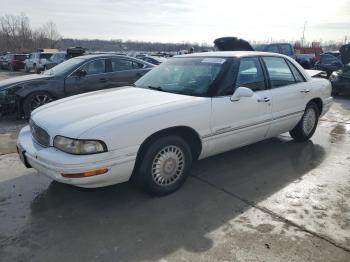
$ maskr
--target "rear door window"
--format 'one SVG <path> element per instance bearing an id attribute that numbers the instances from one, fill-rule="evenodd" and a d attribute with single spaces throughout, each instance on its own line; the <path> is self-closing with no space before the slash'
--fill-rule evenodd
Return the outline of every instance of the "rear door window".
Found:
<path id="1" fill-rule="evenodd" d="M 112 58 L 111 60 L 110 58 L 112 70 L 114 72 L 130 70 L 142 68 L 144 67 L 144 64 L 133 61 L 128 59 L 120 58 Z"/>
<path id="2" fill-rule="evenodd" d="M 271 88 L 276 88 L 296 83 L 293 75 L 289 67 L 284 59 L 279 57 L 264 57 L 263 60 L 265 63 L 268 72 L 271 85 Z"/>

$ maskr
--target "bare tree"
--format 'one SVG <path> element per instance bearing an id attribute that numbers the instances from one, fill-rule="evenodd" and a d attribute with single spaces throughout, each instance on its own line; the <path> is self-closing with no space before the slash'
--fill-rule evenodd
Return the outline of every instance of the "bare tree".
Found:
<path id="1" fill-rule="evenodd" d="M 21 52 L 31 52 L 39 49 L 48 48 L 56 48 L 60 45 L 61 37 L 59 33 L 55 24 L 50 20 L 38 29 L 34 30 L 30 27 L 30 22 L 28 17 L 23 13 L 19 15 L 8 15 L 0 16 L 0 51 Z"/>

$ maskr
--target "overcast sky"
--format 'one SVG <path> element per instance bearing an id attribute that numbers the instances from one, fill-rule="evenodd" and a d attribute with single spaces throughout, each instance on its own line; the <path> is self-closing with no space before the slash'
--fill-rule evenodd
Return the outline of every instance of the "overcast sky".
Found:
<path id="1" fill-rule="evenodd" d="M 343 40 L 346 34 L 350 39 L 350 0 L 284 0 L 244 0 L 240 1 L 224 0 L 116 0 L 0 0 L 0 15 L 6 14 L 18 14 L 23 11 L 29 18 L 33 27 L 38 27 L 49 19 L 55 22 L 59 31 L 64 37 L 75 38 L 139 40 L 167 42 L 180 42 L 185 41 L 202 43 L 203 42 L 211 43 L 215 38 L 223 36 L 236 36 L 250 40 L 266 41 L 270 39 L 277 40 L 299 40 L 302 34 L 304 21 L 307 21 L 305 37 L 307 41 L 318 40 Z"/>

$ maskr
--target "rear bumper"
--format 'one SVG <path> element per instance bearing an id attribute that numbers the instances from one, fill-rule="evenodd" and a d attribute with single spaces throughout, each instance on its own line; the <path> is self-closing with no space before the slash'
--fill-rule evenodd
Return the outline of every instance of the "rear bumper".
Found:
<path id="1" fill-rule="evenodd" d="M 137 155 L 130 153 L 116 154 L 116 152 L 108 152 L 100 154 L 88 155 L 73 155 L 65 153 L 52 147 L 45 148 L 37 144 L 32 137 L 28 126 L 22 129 L 18 136 L 17 145 L 19 151 L 23 152 L 28 164 L 42 174 L 43 174 L 56 181 L 81 187 L 92 188 L 105 186 L 128 181 L 132 173 Z M 66 178 L 61 175 L 63 173 L 80 173 L 92 170 L 100 169 L 101 168 L 108 168 L 108 172 L 104 174 L 90 177 L 78 178 Z"/>

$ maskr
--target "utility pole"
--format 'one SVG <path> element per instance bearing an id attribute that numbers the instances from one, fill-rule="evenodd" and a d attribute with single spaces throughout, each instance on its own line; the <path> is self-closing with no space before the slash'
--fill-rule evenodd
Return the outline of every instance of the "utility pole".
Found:
<path id="1" fill-rule="evenodd" d="M 307 21 L 305 21 L 304 24 L 302 37 L 302 41 L 301 45 L 303 48 L 304 44 L 305 38 L 305 33 Z"/>

